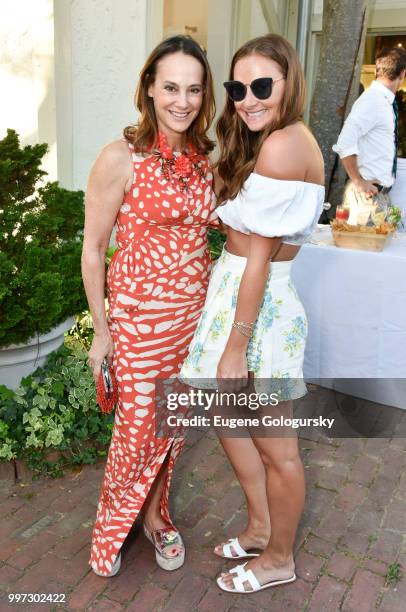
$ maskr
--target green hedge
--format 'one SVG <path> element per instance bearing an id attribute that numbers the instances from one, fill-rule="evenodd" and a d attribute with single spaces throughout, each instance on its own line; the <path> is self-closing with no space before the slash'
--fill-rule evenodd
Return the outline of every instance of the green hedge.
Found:
<path id="1" fill-rule="evenodd" d="M 7 135 L 0 143 L 0 347 L 16 343 L 23 343 L 33 336 L 47 332 L 70 316 L 86 308 L 86 299 L 82 283 L 80 266 L 84 217 L 84 194 L 80 191 L 69 191 L 58 186 L 57 182 L 41 184 L 45 172 L 39 168 L 47 149 L 47 144 L 21 147 L 16 131 L 8 130 Z"/>

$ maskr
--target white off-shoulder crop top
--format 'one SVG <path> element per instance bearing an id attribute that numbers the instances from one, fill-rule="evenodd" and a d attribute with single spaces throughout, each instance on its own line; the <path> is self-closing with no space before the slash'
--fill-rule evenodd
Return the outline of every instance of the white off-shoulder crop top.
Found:
<path id="1" fill-rule="evenodd" d="M 323 208 L 325 192 L 324 187 L 319 184 L 301 181 L 276 179 L 253 173 L 248 176 L 241 190 L 233 200 L 229 200 L 216 208 L 216 212 L 224 223 L 234 229 L 246 234 L 254 233 L 267 237 L 283 237 L 282 241 L 288 244 L 301 245 L 306 242 L 315 228 Z"/>

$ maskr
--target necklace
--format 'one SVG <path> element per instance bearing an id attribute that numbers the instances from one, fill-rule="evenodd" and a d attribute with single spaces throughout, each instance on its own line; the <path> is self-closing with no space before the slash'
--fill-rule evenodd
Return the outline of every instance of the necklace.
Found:
<path id="1" fill-rule="evenodd" d="M 188 143 L 185 150 L 176 155 L 173 149 L 169 144 L 165 135 L 160 132 L 158 136 L 158 145 L 153 154 L 159 159 L 161 167 L 161 172 L 165 179 L 177 183 L 182 192 L 189 190 L 189 184 L 195 173 L 203 180 L 205 175 L 204 167 L 205 156 L 199 154 L 191 143 Z"/>

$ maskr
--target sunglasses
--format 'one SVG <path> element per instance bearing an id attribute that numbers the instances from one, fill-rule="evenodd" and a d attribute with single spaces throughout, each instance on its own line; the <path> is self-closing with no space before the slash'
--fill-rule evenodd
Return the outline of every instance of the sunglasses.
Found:
<path id="1" fill-rule="evenodd" d="M 272 93 L 273 84 L 284 79 L 285 78 L 275 79 L 268 77 L 261 78 L 258 78 L 252 81 L 251 84 L 245 84 L 240 81 L 233 80 L 224 82 L 223 84 L 230 98 L 235 102 L 239 102 L 245 99 L 247 92 L 247 87 L 249 86 L 254 96 L 258 99 L 263 100 L 269 98 Z"/>

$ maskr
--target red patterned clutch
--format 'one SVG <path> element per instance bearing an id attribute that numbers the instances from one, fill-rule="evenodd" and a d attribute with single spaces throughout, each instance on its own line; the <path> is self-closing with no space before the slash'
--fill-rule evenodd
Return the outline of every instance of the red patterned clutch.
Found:
<path id="1" fill-rule="evenodd" d="M 107 360 L 105 358 L 101 365 L 101 370 L 96 387 L 96 400 L 102 412 L 106 414 L 110 413 L 115 406 L 118 400 L 118 385 L 112 368 L 108 364 Z"/>

